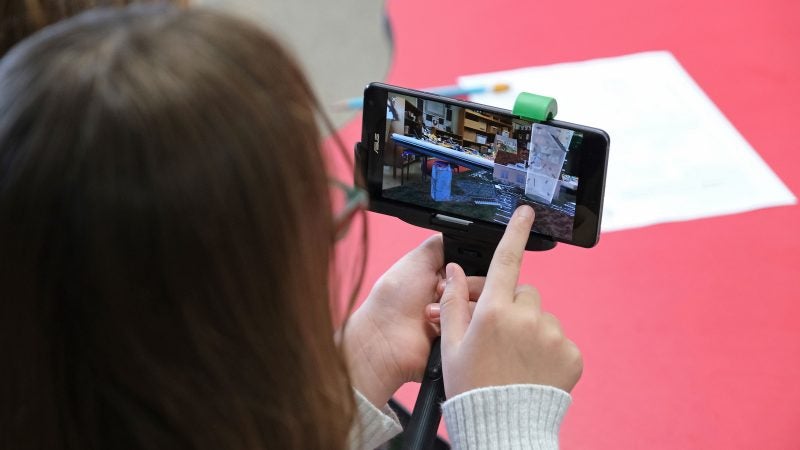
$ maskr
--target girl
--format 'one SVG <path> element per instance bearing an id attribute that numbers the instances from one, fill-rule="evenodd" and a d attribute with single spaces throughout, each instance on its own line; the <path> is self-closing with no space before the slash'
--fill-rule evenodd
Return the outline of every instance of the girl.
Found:
<path id="1" fill-rule="evenodd" d="M 401 430 L 384 403 L 402 383 L 420 378 L 434 330 L 427 320 L 440 318 L 447 403 L 443 413 L 456 447 L 557 446 L 557 430 L 581 371 L 580 352 L 564 335 L 554 317 L 541 312 L 539 295 L 532 287 L 516 286 L 524 244 L 534 218 L 530 208 L 520 209 L 512 220 L 484 285 L 451 264 L 444 270 L 440 237 L 430 238 L 384 275 L 335 341 L 332 323 L 329 275 L 336 236 L 353 214 L 332 212 L 339 187 L 325 173 L 317 126 L 318 106 L 297 64 L 268 36 L 251 24 L 209 11 L 181 10 L 163 5 L 92 11 L 47 28 L 14 48 L 0 62 L 0 256 L 0 356 L 6 362 L 0 374 L 0 447 L 19 449 L 203 448 L 223 449 L 375 447 Z M 473 315 L 467 301 L 481 297 Z"/>

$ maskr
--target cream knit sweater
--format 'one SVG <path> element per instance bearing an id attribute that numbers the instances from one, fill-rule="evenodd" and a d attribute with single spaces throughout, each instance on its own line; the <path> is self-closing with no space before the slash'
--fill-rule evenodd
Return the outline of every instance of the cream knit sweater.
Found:
<path id="1" fill-rule="evenodd" d="M 453 450 L 493 450 L 509 449 L 558 450 L 558 434 L 562 420 L 571 401 L 569 394 L 555 387 L 536 385 L 508 385 L 471 390 L 447 400 L 441 407 Z M 350 449 L 374 449 L 401 432 L 402 428 L 395 414 L 386 406 L 379 410 L 356 391 L 355 395 L 358 409 L 357 423 L 351 432 Z"/>

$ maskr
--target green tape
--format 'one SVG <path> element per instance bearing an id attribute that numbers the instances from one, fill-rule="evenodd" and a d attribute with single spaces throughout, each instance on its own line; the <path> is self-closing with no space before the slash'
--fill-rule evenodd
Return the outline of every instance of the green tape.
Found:
<path id="1" fill-rule="evenodd" d="M 557 103 L 554 98 L 523 92 L 518 95 L 513 108 L 513 114 L 530 120 L 541 121 L 547 121 L 553 119 L 557 113 Z"/>

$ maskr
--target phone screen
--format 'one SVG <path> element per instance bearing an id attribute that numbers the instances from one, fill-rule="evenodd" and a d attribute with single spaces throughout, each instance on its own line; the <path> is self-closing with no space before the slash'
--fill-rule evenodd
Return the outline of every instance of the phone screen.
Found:
<path id="1" fill-rule="evenodd" d="M 387 91 L 382 192 L 383 198 L 444 212 L 467 218 L 505 225 L 516 208 L 524 203 L 532 206 L 537 214 L 533 231 L 563 241 L 572 241 L 580 179 L 581 150 L 585 135 L 580 131 L 521 119 L 511 115 L 444 103 L 397 92 Z"/>

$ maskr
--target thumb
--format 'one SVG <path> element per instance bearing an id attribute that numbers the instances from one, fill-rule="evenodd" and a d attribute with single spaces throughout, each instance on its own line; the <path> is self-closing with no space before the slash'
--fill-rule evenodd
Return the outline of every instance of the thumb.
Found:
<path id="1" fill-rule="evenodd" d="M 440 317 L 442 352 L 445 353 L 459 345 L 470 323 L 469 292 L 466 275 L 461 267 L 453 262 L 446 266 L 446 285 L 440 303 Z"/>

